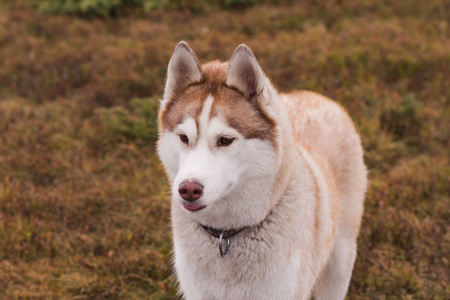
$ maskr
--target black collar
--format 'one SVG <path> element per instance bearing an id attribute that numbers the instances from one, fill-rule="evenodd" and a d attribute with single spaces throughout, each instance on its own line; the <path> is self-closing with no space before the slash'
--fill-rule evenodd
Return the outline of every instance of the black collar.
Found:
<path id="1" fill-rule="evenodd" d="M 244 230 L 244 229 L 249 228 L 257 228 L 257 229 L 261 228 L 263 224 L 269 217 L 272 213 L 272 209 L 263 221 L 262 221 L 258 224 L 254 226 L 249 226 L 243 227 L 239 229 L 233 229 L 227 230 L 221 229 L 217 229 L 201 224 L 200 224 L 203 229 L 209 234 L 214 237 L 218 239 L 218 244 L 221 257 L 225 256 L 229 250 L 230 244 L 231 243 L 230 238 L 236 235 Z M 225 242 L 225 249 L 223 249 L 223 242 Z"/>
<path id="2" fill-rule="evenodd" d="M 248 227 L 245 227 L 238 229 L 222 230 L 224 229 L 217 229 L 200 224 L 201 226 L 207 233 L 216 238 L 220 238 L 221 234 L 223 239 L 227 239 L 239 233 Z"/>

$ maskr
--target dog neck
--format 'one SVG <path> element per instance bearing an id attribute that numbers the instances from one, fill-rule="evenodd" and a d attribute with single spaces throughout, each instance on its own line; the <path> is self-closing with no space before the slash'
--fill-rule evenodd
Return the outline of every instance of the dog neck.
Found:
<path id="1" fill-rule="evenodd" d="M 255 225 L 242 227 L 243 228 L 224 230 L 226 229 L 218 229 L 214 228 L 201 224 L 200 225 L 208 234 L 218 239 L 218 244 L 219 250 L 221 257 L 225 256 L 228 252 L 231 243 L 230 238 L 240 233 L 246 229 L 260 229 L 263 225 L 269 218 L 273 211 L 272 209 L 267 215 L 266 218 L 259 223 Z M 225 242 L 225 250 L 223 247 L 223 242 Z"/>
<path id="2" fill-rule="evenodd" d="M 231 243 L 230 238 L 236 235 L 248 227 L 243 227 L 239 229 L 221 230 L 210 227 L 200 224 L 201 226 L 207 233 L 216 238 L 218 238 L 218 244 L 219 250 L 221 257 L 225 256 L 228 252 Z M 225 246 L 223 245 L 223 241 L 225 241 Z"/>
<path id="3" fill-rule="evenodd" d="M 231 237 L 241 232 L 242 231 L 248 227 L 243 227 L 239 229 L 231 229 L 229 230 L 217 229 L 210 227 L 201 224 L 201 226 L 207 233 L 216 238 L 220 238 L 221 234 L 223 239 L 224 238 L 226 239 Z"/>

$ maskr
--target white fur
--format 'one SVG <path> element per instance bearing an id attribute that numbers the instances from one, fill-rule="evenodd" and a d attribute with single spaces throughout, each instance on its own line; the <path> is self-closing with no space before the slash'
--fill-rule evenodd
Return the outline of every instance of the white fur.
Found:
<path id="1" fill-rule="evenodd" d="M 356 254 L 356 244 L 363 207 L 363 201 L 367 182 L 359 138 L 350 120 L 342 108 L 321 96 L 311 93 L 293 94 L 280 97 L 260 69 L 251 51 L 241 45 L 233 56 L 228 74 L 229 84 L 246 92 L 248 86 L 239 82 L 250 68 L 255 71 L 260 107 L 277 122 L 275 129 L 276 143 L 258 139 L 247 139 L 220 116 L 211 118 L 210 113 L 215 98 L 210 94 L 204 101 L 198 122 L 188 117 L 172 131 L 161 131 L 158 152 L 172 183 L 172 217 L 176 274 L 180 284 L 180 291 L 187 300 L 206 299 L 308 299 L 313 293 L 316 299 L 344 299 L 349 283 Z M 199 181 L 204 187 L 202 198 L 196 201 L 207 208 L 193 212 L 185 209 L 177 190 L 180 183 L 189 179 Z M 232 237 L 229 253 L 221 258 L 218 248 L 218 240 L 204 231 L 199 224 L 219 229 L 236 229 L 247 226 L 242 232 Z M 217 139 L 224 135 L 236 138 L 230 146 L 217 147 Z M 180 133 L 189 137 L 189 146 L 180 141 Z M 289 116 L 285 110 L 287 105 Z"/>
<path id="2" fill-rule="evenodd" d="M 225 121 L 219 118 L 209 119 L 209 111 L 214 97 L 210 96 L 206 100 L 199 119 L 199 133 L 193 118 L 188 118 L 176 128 L 174 132 L 165 132 L 160 138 L 159 154 L 172 181 L 172 188 L 173 200 L 181 204 L 183 200 L 178 193 L 178 187 L 182 181 L 191 179 L 200 182 L 204 187 L 203 195 L 198 204 L 208 206 L 204 209 L 190 216 L 205 225 L 213 225 L 219 228 L 232 228 L 253 225 L 262 221 L 270 210 L 269 201 L 265 205 L 263 200 L 269 198 L 276 173 L 275 162 L 274 158 L 276 154 L 272 146 L 269 142 L 256 139 L 247 140 L 236 130 L 226 125 Z M 217 139 L 224 135 L 235 137 L 234 141 L 229 147 L 216 147 Z M 261 199 L 261 205 L 256 206 L 245 200 L 256 196 Z M 183 144 L 179 139 L 178 134 L 186 134 L 189 139 L 189 146 Z M 229 218 L 230 215 L 243 216 L 238 218 Z"/>

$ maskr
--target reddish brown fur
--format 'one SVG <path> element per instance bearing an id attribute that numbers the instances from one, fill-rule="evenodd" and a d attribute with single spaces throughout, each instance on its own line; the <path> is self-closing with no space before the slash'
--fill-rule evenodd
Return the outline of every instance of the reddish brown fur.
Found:
<path id="1" fill-rule="evenodd" d="M 228 63 L 221 63 L 218 61 L 214 61 L 201 66 L 204 73 L 204 79 L 202 83 L 191 85 L 183 91 L 173 96 L 172 99 L 166 99 L 167 103 L 165 108 L 161 113 L 160 118 L 161 130 L 173 131 L 177 125 L 181 123 L 185 118 L 192 117 L 198 125 L 199 117 L 202 110 L 203 104 L 208 96 L 212 95 L 214 99 L 211 109 L 210 118 L 222 116 L 229 126 L 234 128 L 248 139 L 255 138 L 271 141 L 275 146 L 275 121 L 268 117 L 262 110 L 254 99 L 247 99 L 237 90 L 226 85 L 226 79 Z"/>

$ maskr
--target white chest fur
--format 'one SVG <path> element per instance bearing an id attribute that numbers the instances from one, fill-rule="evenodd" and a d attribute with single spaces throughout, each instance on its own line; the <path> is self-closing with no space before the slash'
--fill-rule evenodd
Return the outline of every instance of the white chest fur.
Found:
<path id="1" fill-rule="evenodd" d="M 314 184 L 309 176 L 298 176 L 292 180 L 287 193 L 260 227 L 248 228 L 231 238 L 231 245 L 228 254 L 221 258 L 218 247 L 218 239 L 209 235 L 195 221 L 191 221 L 186 213 L 176 205 L 173 208 L 173 227 L 176 272 L 186 299 L 292 299 L 305 298 L 309 295 L 298 295 L 298 290 L 309 290 L 304 288 L 299 289 L 299 285 L 311 286 L 315 279 L 319 262 L 316 258 L 313 231 L 315 218 L 314 214 L 316 201 L 313 197 Z M 303 170 L 307 170 L 303 161 L 298 165 L 303 165 Z"/>

